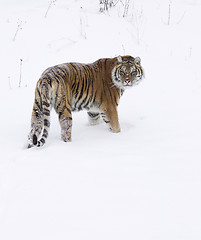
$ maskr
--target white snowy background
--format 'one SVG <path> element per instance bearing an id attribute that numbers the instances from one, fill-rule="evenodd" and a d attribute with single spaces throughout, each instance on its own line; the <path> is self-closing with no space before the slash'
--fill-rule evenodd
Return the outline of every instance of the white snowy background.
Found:
<path id="1" fill-rule="evenodd" d="M 201 240 L 201 79 L 200 74 L 201 60 L 201 0 L 130 0 L 127 16 L 123 18 L 124 8 L 121 1 L 109 12 L 99 13 L 99 0 L 58 0 L 52 3 L 45 0 L 0 0 L 0 50 L 1 82 L 0 105 L 1 112 L 0 125 L 0 240 L 7 240 L 67 240 L 135 240 Z M 89 126 L 86 112 L 73 113 L 72 143 L 64 143 L 60 138 L 60 129 L 56 114 L 52 110 L 50 135 L 44 148 L 25 149 L 26 141 L 30 126 L 31 113 L 34 99 L 34 89 L 39 76 L 47 67 L 66 62 L 78 62 L 89 63 L 104 57 L 113 57 L 127 54 L 141 57 L 146 76 L 140 85 L 124 93 L 118 109 L 122 133 L 112 134 L 104 123 L 97 126 Z"/>

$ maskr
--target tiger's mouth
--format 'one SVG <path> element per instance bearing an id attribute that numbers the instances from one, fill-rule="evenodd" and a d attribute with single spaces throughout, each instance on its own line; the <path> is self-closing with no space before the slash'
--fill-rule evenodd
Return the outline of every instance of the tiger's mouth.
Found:
<path id="1" fill-rule="evenodd" d="M 129 84 L 127 83 L 122 85 L 125 87 L 132 87 L 133 85 L 134 84 Z"/>
<path id="2" fill-rule="evenodd" d="M 129 80 L 128 81 L 124 81 L 123 84 L 125 86 L 132 86 L 133 82 Z"/>
<path id="3" fill-rule="evenodd" d="M 141 79 L 137 79 L 132 82 L 126 83 L 124 81 L 123 86 L 124 87 L 129 87 L 127 88 L 132 87 L 138 85 L 140 83 Z"/>

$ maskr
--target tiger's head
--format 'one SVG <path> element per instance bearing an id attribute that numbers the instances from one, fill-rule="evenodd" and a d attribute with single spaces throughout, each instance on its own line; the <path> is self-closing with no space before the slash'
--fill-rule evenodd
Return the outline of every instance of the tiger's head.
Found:
<path id="1" fill-rule="evenodd" d="M 140 81 L 141 81 L 144 74 L 141 65 L 141 59 L 138 57 L 134 58 L 131 56 L 123 56 L 125 57 L 118 56 L 117 59 L 117 65 L 113 68 L 112 73 L 112 80 L 115 86 L 123 90 L 124 90 L 131 87 L 135 85 L 138 85 Z"/>

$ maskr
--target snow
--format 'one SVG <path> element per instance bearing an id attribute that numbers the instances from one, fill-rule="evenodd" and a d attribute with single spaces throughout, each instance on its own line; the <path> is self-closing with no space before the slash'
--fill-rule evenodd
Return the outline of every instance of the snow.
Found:
<path id="1" fill-rule="evenodd" d="M 49 1 L 2 0 L 0 11 L 0 27 L 1 33 L 0 44 L 1 84 L 2 90 L 0 96 L 1 115 L 0 126 L 1 135 L 0 140 L 0 240 L 27 239 L 51 240 L 60 239 L 81 240 L 99 239 L 178 240 L 201 240 L 201 124 L 201 81 L 199 75 L 201 33 L 199 27 L 201 0 L 171 0 L 170 24 L 168 26 L 168 17 L 169 1 L 143 0 L 130 1 L 128 16 L 122 19 L 123 10 L 120 4 L 106 13 L 99 13 L 98 1 L 86 0 L 57 0 L 51 7 L 45 17 L 49 5 Z M 114 134 L 109 131 L 105 123 L 94 126 L 89 125 L 86 112 L 73 113 L 72 143 L 64 143 L 60 138 L 60 129 L 56 114 L 52 110 L 50 132 L 46 145 L 41 148 L 25 149 L 27 137 L 29 132 L 35 85 L 40 75 L 46 68 L 59 63 L 74 61 L 79 62 L 92 62 L 103 57 L 111 57 L 127 54 L 141 57 L 146 76 L 142 83 L 123 93 L 118 110 L 122 133 Z M 22 59 L 21 74 L 21 84 L 19 88 L 20 78 L 20 59 Z"/>

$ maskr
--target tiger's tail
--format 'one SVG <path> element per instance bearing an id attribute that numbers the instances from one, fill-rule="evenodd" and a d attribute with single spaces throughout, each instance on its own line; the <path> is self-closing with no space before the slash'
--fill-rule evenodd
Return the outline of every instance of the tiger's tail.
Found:
<path id="1" fill-rule="evenodd" d="M 47 139 L 50 126 L 50 121 L 51 101 L 51 84 L 45 79 L 40 78 L 38 82 L 36 87 L 35 94 L 35 99 L 32 113 L 31 124 L 31 129 L 30 133 L 28 137 L 28 148 L 30 148 L 34 146 L 40 147 L 44 145 L 46 140 Z"/>

